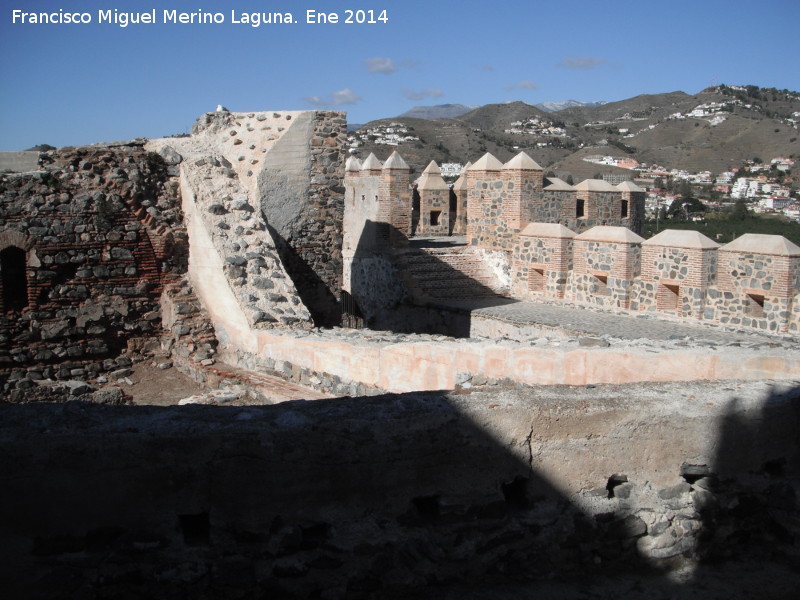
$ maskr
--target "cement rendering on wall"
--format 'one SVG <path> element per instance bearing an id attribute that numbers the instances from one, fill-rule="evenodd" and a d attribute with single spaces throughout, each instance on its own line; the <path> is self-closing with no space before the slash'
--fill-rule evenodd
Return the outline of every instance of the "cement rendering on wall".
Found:
<path id="1" fill-rule="evenodd" d="M 531 346 L 529 342 L 497 341 L 482 339 L 457 340 L 440 336 L 386 334 L 372 331 L 351 331 L 344 335 L 342 330 L 303 332 L 295 333 L 281 330 L 259 331 L 252 329 L 231 340 L 228 352 L 244 349 L 259 348 L 247 359 L 232 357 L 228 360 L 243 360 L 249 365 L 257 365 L 261 362 L 283 360 L 310 370 L 394 392 L 406 392 L 422 390 L 450 390 L 473 378 L 489 378 L 529 385 L 624 383 L 648 381 L 691 381 L 715 379 L 768 380 L 794 380 L 800 372 L 800 351 L 784 348 L 772 350 L 731 347 L 716 349 L 705 347 L 685 348 L 675 345 L 643 345 L 621 342 L 610 347 L 583 348 L 574 337 L 570 341 Z M 226 331 L 236 330 L 222 316 L 214 325 Z"/>
<path id="2" fill-rule="evenodd" d="M 211 244 L 219 256 L 210 262 L 210 268 L 219 269 L 219 273 L 208 277 L 218 278 L 222 275 L 228 288 L 239 301 L 239 312 L 243 312 L 251 326 L 259 328 L 270 327 L 276 324 L 293 325 L 301 323 L 311 326 L 311 316 L 298 297 L 297 291 L 278 257 L 275 243 L 263 220 L 254 208 L 236 180 L 227 175 L 228 169 L 220 165 L 214 165 L 212 157 L 191 162 L 186 161 L 181 170 L 181 187 L 185 214 L 193 216 L 189 229 L 189 270 L 194 280 L 198 280 L 197 269 L 211 253 L 211 248 L 199 248 L 196 257 L 193 235 L 199 235 L 198 241 Z M 217 302 L 216 294 L 204 299 L 206 306 L 212 306 Z M 200 296 L 206 292 L 203 285 Z"/>
<path id="3" fill-rule="evenodd" d="M 0 152 L 0 173 L 19 173 L 35 171 L 40 169 L 39 159 L 41 154 L 37 151 L 22 151 L 20 152 Z"/>
<path id="4" fill-rule="evenodd" d="M 284 238 L 292 238 L 297 232 L 297 227 L 304 212 L 308 207 L 308 191 L 311 162 L 311 149 L 309 143 L 313 133 L 313 112 L 304 112 L 294 116 L 290 127 L 283 134 L 279 143 L 263 157 L 263 164 L 258 174 L 256 185 L 257 195 L 253 197 L 260 198 L 260 207 L 270 225 Z"/>

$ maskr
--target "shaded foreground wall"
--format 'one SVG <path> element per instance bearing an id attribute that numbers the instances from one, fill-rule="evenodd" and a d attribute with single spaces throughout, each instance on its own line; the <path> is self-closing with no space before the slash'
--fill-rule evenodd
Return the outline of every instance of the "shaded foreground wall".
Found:
<path id="1" fill-rule="evenodd" d="M 559 387 L 461 395 L 441 393 L 290 403 L 265 407 L 112 408 L 78 405 L 0 406 L 4 459 L 0 465 L 0 524 L 4 533 L 0 559 L 11 598 L 47 591 L 75 598 L 128 594 L 165 598 L 192 596 L 210 590 L 215 598 L 232 598 L 255 592 L 280 597 L 366 598 L 408 594 L 461 580 L 498 581 L 552 576 L 613 566 L 639 569 L 642 561 L 665 568 L 667 559 L 692 563 L 699 558 L 734 558 L 751 552 L 765 561 L 799 558 L 798 390 L 753 383 L 720 387 L 688 386 Z"/>

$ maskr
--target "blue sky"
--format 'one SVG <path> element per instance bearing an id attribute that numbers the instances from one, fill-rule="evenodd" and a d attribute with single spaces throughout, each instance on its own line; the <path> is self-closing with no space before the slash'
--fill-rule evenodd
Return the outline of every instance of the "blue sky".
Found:
<path id="1" fill-rule="evenodd" d="M 748 84 L 800 91 L 800 48 L 797 42 L 800 1 L 778 0 L 763 5 L 738 0 L 561 2 L 532 0 L 437 1 L 237 0 L 230 2 L 148 0 L 111 2 L 11 0 L 0 11 L 0 150 L 20 150 L 42 142 L 58 146 L 185 133 L 198 116 L 221 103 L 233 111 L 295 110 L 319 107 L 348 111 L 348 122 L 358 123 L 402 113 L 413 106 L 452 103 L 474 105 L 519 100 L 532 103 L 570 99 L 615 101 L 640 94 L 676 91 L 695 93 L 713 84 Z M 348 8 L 372 9 L 377 18 L 385 9 L 388 23 L 362 24 L 305 24 L 306 9 L 338 13 L 342 21 Z M 89 12 L 94 22 L 80 25 L 12 23 L 12 9 L 28 12 Z M 254 26 L 231 23 L 231 10 L 241 13 L 291 11 L 299 24 Z M 97 23 L 98 9 L 124 12 L 156 11 L 159 23 L 125 26 Z M 161 24 L 164 9 L 191 12 L 223 13 L 225 24 Z"/>

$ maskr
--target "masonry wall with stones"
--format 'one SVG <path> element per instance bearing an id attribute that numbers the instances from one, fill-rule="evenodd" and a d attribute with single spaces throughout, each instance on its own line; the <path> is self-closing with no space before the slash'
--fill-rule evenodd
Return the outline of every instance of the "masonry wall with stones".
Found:
<path id="1" fill-rule="evenodd" d="M 444 180 L 437 165 L 433 161 L 425 170 L 417 185 L 416 189 L 419 199 L 419 221 L 415 232 L 421 235 L 449 235 L 452 229 L 450 210 L 450 187 Z"/>
<path id="2" fill-rule="evenodd" d="M 569 275 L 573 268 L 573 239 L 575 234 L 562 225 L 551 223 L 532 223 L 521 232 L 519 242 L 515 247 L 512 255 L 513 271 L 511 292 L 513 296 L 523 298 L 532 293 L 540 293 L 549 298 L 564 298 Z"/>
<path id="3" fill-rule="evenodd" d="M 626 228 L 602 226 L 593 228 L 579 235 L 565 228 L 556 229 L 545 224 L 532 224 L 521 236 L 513 254 L 512 290 L 515 296 L 523 299 L 556 298 L 607 308 L 654 312 L 667 316 L 706 320 L 728 325 L 746 327 L 777 333 L 795 333 L 800 331 L 797 307 L 800 297 L 800 248 L 780 236 L 746 234 L 723 247 L 698 232 L 667 230 L 648 240 L 644 240 Z M 571 266 L 563 257 L 571 246 Z"/>
<path id="4" fill-rule="evenodd" d="M 732 390 L 710 385 L 564 387 L 465 393 L 406 394 L 253 407 L 96 407 L 90 412 L 71 405 L 0 406 L 3 411 L 0 516 L 4 536 L 0 560 L 11 576 L 3 585 L 6 596 L 136 597 L 181 597 L 382 598 L 441 597 L 452 585 L 488 591 L 505 584 L 547 582 L 611 573 L 623 580 L 657 566 L 645 580 L 649 594 L 659 598 L 684 597 L 698 585 L 708 594 L 716 585 L 703 572 L 704 559 L 795 563 L 800 556 L 797 433 L 797 387 L 737 383 Z M 793 584 L 759 576 L 757 583 L 738 579 L 736 593 L 750 597 L 791 597 Z M 675 568 L 696 569 L 696 578 L 681 582 L 667 574 Z"/>
<path id="5" fill-rule="evenodd" d="M 346 165 L 345 187 L 344 232 L 342 253 L 344 258 L 342 290 L 353 296 L 357 304 L 365 314 L 376 314 L 384 310 L 390 310 L 402 302 L 408 296 L 391 258 L 392 248 L 406 246 L 406 236 L 410 234 L 411 204 L 410 170 L 404 162 L 387 161 L 389 169 L 374 156 L 370 155 L 363 163 L 354 157 L 349 158 Z"/>
<path id="6" fill-rule="evenodd" d="M 469 166 L 454 187 L 462 195 L 467 194 L 466 222 L 464 227 L 469 243 L 480 247 L 512 251 L 515 237 L 530 222 L 559 223 L 579 232 L 598 225 L 614 225 L 625 226 L 636 232 L 642 232 L 644 217 L 644 190 L 631 185 L 614 187 L 602 181 L 588 180 L 572 186 L 556 178 L 544 178 L 541 167 L 525 154 L 521 153 L 504 165 L 489 153 Z"/>
<path id="7" fill-rule="evenodd" d="M 319 111 L 297 111 L 234 113 L 222 110 L 200 116 L 190 138 L 151 141 L 154 148 L 169 144 L 195 164 L 206 156 L 208 165 L 216 161 L 230 171 L 232 182 L 247 201 L 256 217 L 261 218 L 298 296 L 317 325 L 331 326 L 338 323 L 340 310 L 338 304 L 342 272 L 342 237 L 345 115 L 341 112 Z"/>
<path id="8" fill-rule="evenodd" d="M 779 333 L 798 331 L 797 304 L 800 248 L 780 237 L 752 238 L 748 248 L 739 248 L 740 241 L 717 252 L 718 244 L 696 232 L 665 232 L 647 242 L 630 229 L 643 227 L 644 191 L 627 181 L 614 188 L 604 181 L 588 180 L 571 187 L 561 180 L 543 178 L 541 167 L 522 152 L 504 165 L 489 153 L 467 168 L 452 189 L 456 197 L 453 233 L 464 232 L 471 247 L 505 253 L 511 270 L 511 294 L 519 298 L 560 298 L 604 308 L 656 312 L 663 315 L 707 320 Z M 363 276 L 355 287 L 365 295 L 363 301 L 376 309 L 395 305 L 403 299 L 401 293 L 391 293 L 382 306 L 375 282 L 397 282 L 398 274 L 392 270 L 389 258 L 392 248 L 404 246 L 411 231 L 406 217 L 411 202 L 397 191 L 409 185 L 410 174 L 396 151 L 390 158 L 395 191 L 390 197 L 382 164 L 371 154 L 363 164 L 352 158 L 344 181 L 351 203 L 345 213 L 346 274 L 358 243 L 369 249 L 370 261 L 382 254 L 383 267 L 376 270 L 357 269 Z M 419 180 L 420 223 L 417 232 L 422 235 L 445 235 L 445 228 L 433 229 L 424 216 L 445 203 L 437 194 L 440 187 L 438 168 L 432 161 Z M 764 250 L 758 244 L 769 238 L 775 248 Z M 370 234 L 361 239 L 368 221 Z"/>
<path id="9" fill-rule="evenodd" d="M 607 231 L 607 227 L 596 227 L 573 238 L 573 270 L 568 281 L 567 296 L 577 301 L 609 308 L 628 308 L 631 300 L 631 289 L 633 281 L 639 275 L 641 266 L 641 238 L 623 228 L 616 230 L 623 234 L 619 237 L 602 235 Z"/>
<path id="10" fill-rule="evenodd" d="M 155 336 L 160 328 L 159 298 L 164 284 L 186 269 L 188 247 L 182 219 L 176 167 L 157 153 L 148 153 L 141 142 L 62 149 L 44 154 L 39 172 L 0 175 L 0 257 L 2 261 L 2 310 L 0 316 L 0 375 L 6 393 L 25 394 L 37 380 L 87 378 L 117 367 L 116 359 L 132 338 Z"/>
<path id="11" fill-rule="evenodd" d="M 362 163 L 354 159 L 346 173 L 345 184 L 359 196 L 375 202 L 383 211 L 394 210 L 393 215 L 384 214 L 380 222 L 390 224 L 402 237 L 414 234 L 427 235 L 466 235 L 470 245 L 491 250 L 512 251 L 518 235 L 531 222 L 560 223 L 581 232 L 597 225 L 622 225 L 641 231 L 644 213 L 644 190 L 631 185 L 615 188 L 602 181 L 588 180 L 574 187 L 556 178 L 544 178 L 542 168 L 525 153 L 521 153 L 504 165 L 489 153 L 467 166 L 450 191 L 452 200 L 443 192 L 446 185 L 435 162 L 430 162 L 415 187 L 419 202 L 418 223 L 413 233 L 405 213 L 411 211 L 410 193 L 402 205 L 392 206 L 387 188 L 371 189 L 367 195 L 363 189 L 368 178 L 377 178 L 384 165 L 372 154 Z M 408 185 L 410 171 L 395 151 L 392 161 L 398 190 Z M 433 227 L 430 222 L 432 211 L 441 222 Z M 397 201 L 400 197 L 395 190 L 392 197 Z"/>

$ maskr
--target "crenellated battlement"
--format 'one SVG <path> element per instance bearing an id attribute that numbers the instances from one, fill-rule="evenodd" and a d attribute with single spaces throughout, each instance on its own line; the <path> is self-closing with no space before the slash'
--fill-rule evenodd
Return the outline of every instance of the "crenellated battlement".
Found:
<path id="1" fill-rule="evenodd" d="M 723 247 L 696 231 L 665 230 L 648 241 L 641 237 L 644 220 L 644 190 L 629 181 L 616 186 L 592 178 L 572 186 L 559 179 L 544 177 L 542 168 L 524 152 L 504 164 L 488 153 L 466 167 L 452 188 L 443 182 L 437 164 L 432 161 L 414 185 L 411 172 L 397 151 L 383 164 L 372 154 L 362 163 L 351 157 L 346 173 L 345 254 L 354 255 L 356 246 L 377 255 L 408 244 L 408 235 L 465 235 L 467 244 L 476 249 L 505 252 L 511 273 L 511 296 L 523 300 L 546 298 L 618 310 L 646 312 L 780 333 L 800 333 L 800 247 L 780 236 L 746 234 Z M 364 237 L 364 222 L 372 221 L 368 237 Z"/>

